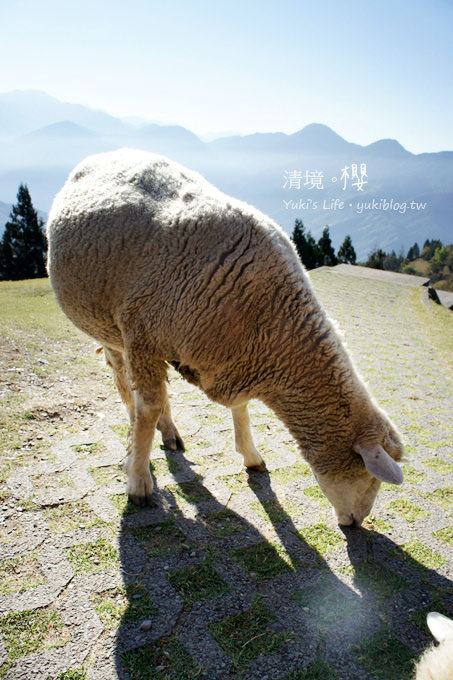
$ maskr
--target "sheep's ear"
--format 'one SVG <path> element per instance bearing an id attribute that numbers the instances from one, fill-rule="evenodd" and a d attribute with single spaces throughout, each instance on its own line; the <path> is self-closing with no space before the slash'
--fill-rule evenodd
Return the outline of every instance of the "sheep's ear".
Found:
<path id="1" fill-rule="evenodd" d="M 427 616 L 427 624 L 434 638 L 439 642 L 441 642 L 447 639 L 453 639 L 453 621 L 447 617 L 437 612 L 430 612 Z"/>
<path id="2" fill-rule="evenodd" d="M 379 445 L 364 446 L 356 443 L 354 450 L 360 454 L 369 473 L 380 480 L 393 484 L 401 484 L 403 481 L 403 474 L 400 467 L 383 448 Z"/>

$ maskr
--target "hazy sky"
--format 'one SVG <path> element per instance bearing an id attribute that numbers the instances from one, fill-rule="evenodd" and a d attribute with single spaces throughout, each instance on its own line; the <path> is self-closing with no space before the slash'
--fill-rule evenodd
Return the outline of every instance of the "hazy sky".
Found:
<path id="1" fill-rule="evenodd" d="M 197 134 L 231 132 L 297 131 L 311 122 L 326 123 L 349 141 L 365 144 L 387 137 L 396 138 L 411 152 L 453 150 L 453 0 L 219 0 L 0 0 L 0 93 L 16 89 L 38 89 L 64 100 L 102 109 L 116 116 L 134 115 L 155 121 L 181 124 Z"/>

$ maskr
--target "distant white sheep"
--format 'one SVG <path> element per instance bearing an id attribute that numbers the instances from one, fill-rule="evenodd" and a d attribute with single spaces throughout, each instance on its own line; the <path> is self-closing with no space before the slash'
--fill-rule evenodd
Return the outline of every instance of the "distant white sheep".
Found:
<path id="1" fill-rule="evenodd" d="M 453 621 L 446 617 L 436 612 L 430 612 L 427 617 L 427 622 L 431 632 L 434 637 L 440 644 L 437 646 L 432 646 L 423 654 L 416 667 L 415 680 L 453 680 Z"/>
<path id="2" fill-rule="evenodd" d="M 292 432 L 322 489 L 333 504 L 341 525 L 360 524 L 372 507 L 381 480 L 400 485 L 403 478 L 398 463 L 404 452 L 398 433 L 385 414 L 375 404 L 354 369 L 345 348 L 318 301 L 290 240 L 270 218 L 244 203 L 222 194 L 197 174 L 161 156 L 138 151 L 124 150 L 89 157 L 75 168 L 55 200 L 48 219 L 49 275 L 60 306 L 72 321 L 104 346 L 120 393 L 128 409 L 132 427 L 131 446 L 126 462 L 129 498 L 136 504 L 151 504 L 152 483 L 148 461 L 156 424 L 166 445 L 175 450 L 183 443 L 173 422 L 166 392 L 167 363 L 173 363 L 183 376 L 200 387 L 212 399 L 232 409 L 236 446 L 248 468 L 264 469 L 264 463 L 252 440 L 246 402 L 256 397 L 270 407 Z"/>

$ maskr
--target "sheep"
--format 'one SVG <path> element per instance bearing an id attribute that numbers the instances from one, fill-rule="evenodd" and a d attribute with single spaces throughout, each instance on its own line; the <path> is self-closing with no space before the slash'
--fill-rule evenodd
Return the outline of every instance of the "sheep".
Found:
<path id="1" fill-rule="evenodd" d="M 53 202 L 47 225 L 49 246 L 48 273 L 60 306 L 73 323 L 104 346 L 108 363 L 112 366 L 116 384 L 128 410 L 131 424 L 131 442 L 125 462 L 128 496 L 134 504 L 151 505 L 153 484 L 149 469 L 149 456 L 156 425 L 170 450 L 184 445 L 172 418 L 166 388 L 167 367 L 172 363 L 186 379 L 200 387 L 210 399 L 230 408 L 232 412 L 236 447 L 248 469 L 265 470 L 265 464 L 253 441 L 247 409 L 249 399 L 258 399 L 273 410 L 296 440 L 319 485 L 332 504 L 341 525 L 360 525 L 371 509 L 381 481 L 400 485 L 404 479 L 398 461 L 403 457 L 403 446 L 396 428 L 369 395 L 336 331 L 316 298 L 307 275 L 288 236 L 271 219 L 249 205 L 223 194 L 198 174 L 160 155 L 124 149 L 88 157 L 74 169 Z"/>
<path id="2" fill-rule="evenodd" d="M 435 612 L 430 612 L 427 617 L 427 622 L 431 632 L 434 637 L 440 644 L 427 649 L 418 662 L 415 671 L 415 680 L 453 680 L 453 621 L 447 617 Z"/>

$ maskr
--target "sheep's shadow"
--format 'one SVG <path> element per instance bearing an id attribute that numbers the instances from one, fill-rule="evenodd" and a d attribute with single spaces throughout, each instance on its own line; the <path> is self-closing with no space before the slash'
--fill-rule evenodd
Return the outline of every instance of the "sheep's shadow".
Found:
<path id="1" fill-rule="evenodd" d="M 293 520 L 278 498 L 269 473 L 248 473 L 248 486 L 257 499 L 253 503 L 259 514 L 267 518 L 266 530 L 232 507 L 231 497 L 217 498 L 193 471 L 187 455 L 165 451 L 167 460 L 179 463 L 184 473 L 174 473 L 173 483 L 155 491 L 156 507 L 140 510 L 128 504 L 120 525 L 120 556 L 127 603 L 115 641 L 115 662 L 118 678 L 141 680 L 160 678 L 179 680 L 197 678 L 290 678 L 294 680 L 310 678 L 361 680 L 365 677 L 404 680 L 412 677 L 413 661 L 431 640 L 424 626 L 425 613 L 433 608 L 451 615 L 453 595 L 452 582 L 421 564 L 387 537 L 362 529 L 343 529 L 343 536 L 322 518 L 313 524 L 304 523 L 304 516 Z M 250 491 L 244 507 L 250 507 Z M 372 674 L 379 667 L 379 676 Z"/>

